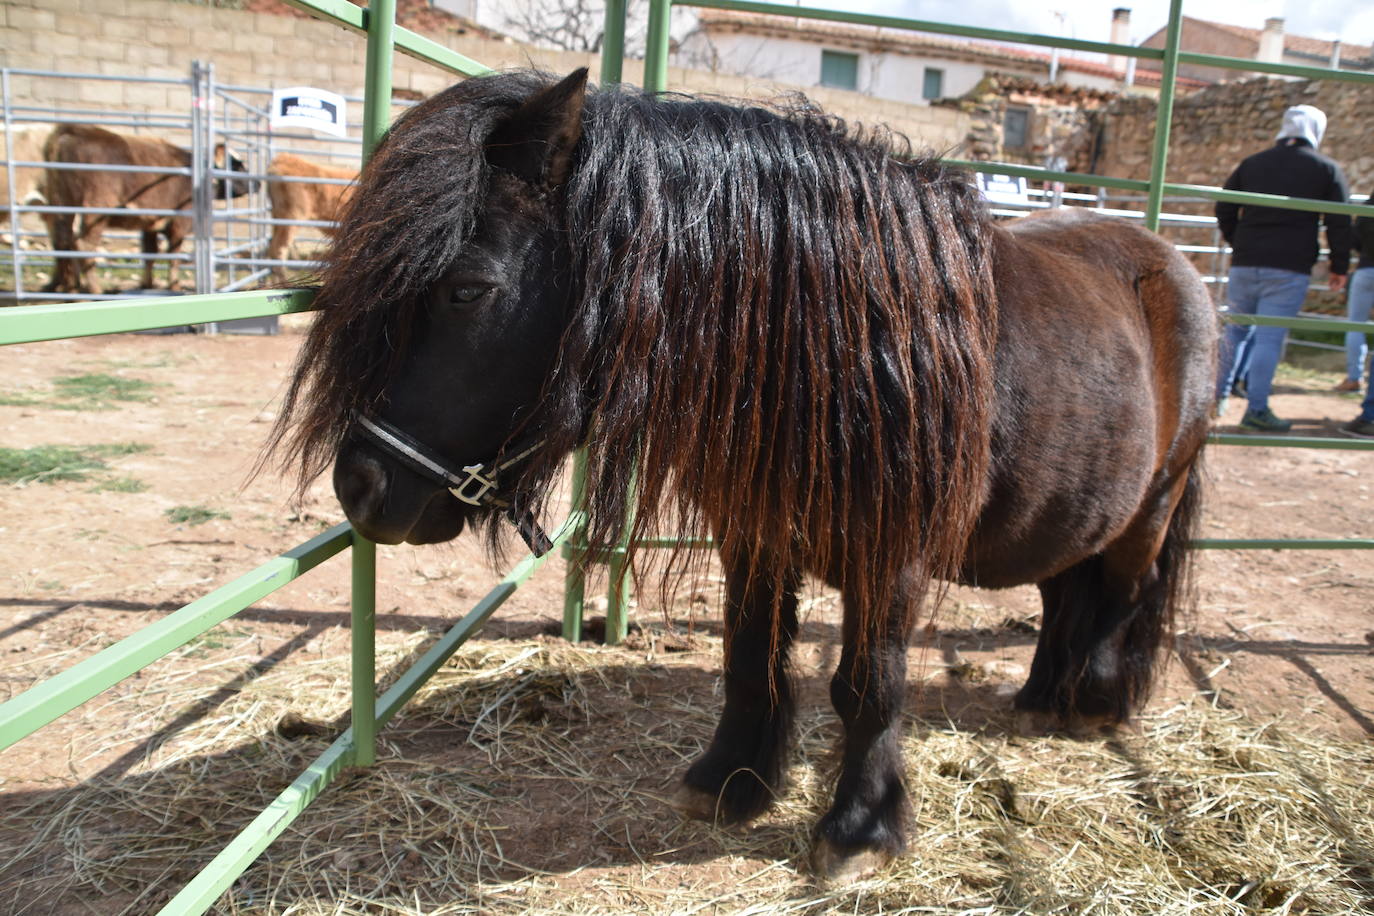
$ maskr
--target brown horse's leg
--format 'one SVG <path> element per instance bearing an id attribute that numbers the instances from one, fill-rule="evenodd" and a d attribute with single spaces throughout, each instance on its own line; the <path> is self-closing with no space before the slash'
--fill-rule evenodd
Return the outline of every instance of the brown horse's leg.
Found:
<path id="1" fill-rule="evenodd" d="M 675 805 L 686 814 L 703 819 L 736 822 L 748 820 L 763 812 L 771 804 L 782 782 L 794 705 L 793 692 L 787 669 L 788 652 L 797 630 L 797 573 L 785 572 L 779 578 L 772 569 L 757 569 L 745 556 L 723 556 L 727 590 L 725 613 L 724 707 L 710 746 L 686 771 Z"/>
<path id="2" fill-rule="evenodd" d="M 1015 707 L 1023 713 L 1023 728 L 1032 732 L 1061 727 L 1081 733 L 1128 722 L 1148 696 L 1160 655 L 1182 595 L 1188 557 L 1187 548 L 1196 519 L 1200 484 L 1196 467 L 1147 503 L 1125 533 L 1104 551 L 1039 584 L 1044 608 L 1041 631 L 1027 682 L 1016 696 Z"/>
<path id="3" fill-rule="evenodd" d="M 840 662 L 830 684 L 831 699 L 844 727 L 843 760 L 832 807 L 817 825 L 813 865 L 820 876 L 834 880 L 850 879 L 877 868 L 902 852 L 905 846 L 904 823 L 908 806 L 901 776 L 900 721 L 905 694 L 906 650 L 914 602 L 910 595 L 899 594 L 892 612 L 881 622 L 871 621 L 851 596 L 845 595 L 844 644 Z"/>
<path id="4" fill-rule="evenodd" d="M 186 236 L 187 228 L 187 221 L 176 219 L 170 221 L 164 231 L 167 241 L 167 252 L 174 255 L 179 253 Z M 174 258 L 168 260 L 168 290 L 176 290 L 180 289 L 180 272 L 181 262 Z"/>
<path id="5" fill-rule="evenodd" d="M 55 251 L 75 251 L 77 246 L 74 228 L 75 214 L 53 214 L 47 219 L 51 248 Z M 79 283 L 77 263 L 74 259 L 58 257 L 54 259 L 53 273 L 49 282 L 43 288 L 43 292 L 77 292 Z"/>
<path id="6" fill-rule="evenodd" d="M 292 239 L 297 227 L 284 225 L 274 226 L 269 244 L 267 258 L 274 260 L 283 260 L 289 258 Z M 287 277 L 287 269 L 282 266 L 273 266 L 271 270 L 274 280 L 279 283 L 284 283 Z M 279 211 L 274 210 L 274 216 Z"/>
<path id="7" fill-rule="evenodd" d="M 101 218 L 89 219 L 82 217 L 82 227 L 76 247 L 95 253 L 101 242 L 105 225 Z M 96 257 L 88 257 L 77 262 L 80 266 L 77 271 L 78 278 L 77 291 L 98 295 L 104 291 L 96 276 Z"/>
<path id="8" fill-rule="evenodd" d="M 156 255 L 159 249 L 157 229 L 143 229 L 141 233 L 141 240 L 140 251 L 146 255 Z M 142 262 L 142 277 L 140 289 L 150 289 L 154 287 L 154 259 L 145 257 Z"/>

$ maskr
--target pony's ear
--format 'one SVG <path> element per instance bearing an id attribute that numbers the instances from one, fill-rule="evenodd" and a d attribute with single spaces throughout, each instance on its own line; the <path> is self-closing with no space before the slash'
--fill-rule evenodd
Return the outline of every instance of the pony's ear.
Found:
<path id="1" fill-rule="evenodd" d="M 507 170 L 538 187 L 550 189 L 561 185 L 569 174 L 573 151 L 581 135 L 581 118 L 588 74 L 586 67 L 578 69 L 555 85 L 536 93 L 508 118 L 497 125 L 486 142 L 486 157 L 490 164 Z"/>

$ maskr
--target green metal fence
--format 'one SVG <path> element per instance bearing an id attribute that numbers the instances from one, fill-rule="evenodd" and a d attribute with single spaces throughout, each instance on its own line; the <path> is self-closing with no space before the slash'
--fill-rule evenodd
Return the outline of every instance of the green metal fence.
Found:
<path id="1" fill-rule="evenodd" d="M 0 750 L 5 749 L 343 551 L 351 549 L 352 725 L 159 912 L 165 914 L 202 914 L 345 766 L 367 766 L 375 761 L 375 734 L 544 561 L 530 556 L 519 563 L 380 697 L 375 693 L 375 546 L 342 523 L 0 705 Z M 0 346 L 306 311 L 311 308 L 312 293 L 296 290 L 16 307 L 0 310 Z M 488 68 L 395 24 L 395 0 L 375 0 L 367 10 L 341 0 L 287 0 L 319 17 L 368 35 L 365 116 L 365 150 L 369 153 L 387 127 L 393 47 L 462 76 L 489 72 Z M 560 546 L 583 521 L 574 511 L 553 539 Z"/>
<path id="2" fill-rule="evenodd" d="M 0 751 L 342 551 L 351 548 L 353 724 L 256 818 L 189 884 L 160 911 L 165 914 L 202 914 L 345 766 L 372 764 L 376 732 L 543 562 L 527 556 L 380 697 L 374 694 L 375 547 L 343 524 L 303 544 L 0 706 Z M 998 172 L 1147 193 L 1147 223 L 1156 228 L 1163 194 L 1183 194 L 1242 203 L 1374 216 L 1374 208 L 1239 193 L 1166 182 L 1168 129 L 1177 63 L 1185 62 L 1303 77 L 1344 79 L 1374 84 L 1374 75 L 1180 53 L 1181 0 L 1172 0 L 1166 48 L 1155 49 L 739 0 L 678 0 L 679 5 L 765 13 L 1065 48 L 1162 61 L 1164 77 L 1150 181 L 1119 179 L 995 163 Z M 0 310 L 0 346 L 310 310 L 311 294 L 305 290 L 146 299 L 128 302 L 18 307 Z M 310 14 L 368 36 L 365 141 L 369 152 L 387 126 L 392 51 L 398 50 L 462 76 L 490 72 L 482 65 L 395 24 L 395 0 L 376 0 L 365 10 L 343 0 L 287 0 Z M 624 572 L 630 545 L 624 537 L 617 544 L 591 549 L 591 556 L 610 565 L 611 592 L 607 618 L 607 642 L 623 637 L 628 589 Z M 666 90 L 670 0 L 651 0 L 644 83 L 649 91 Z M 608 1 L 601 81 L 618 83 L 623 49 L 625 0 Z M 585 551 L 585 515 L 580 508 L 585 469 L 580 454 L 575 463 L 572 511 L 553 541 L 576 556 Z M 1213 540 L 1195 544 L 1200 547 L 1372 548 L 1374 540 Z M 1216 443 L 1294 447 L 1371 448 L 1374 444 L 1323 439 L 1216 435 Z M 564 614 L 565 635 L 580 636 L 585 575 L 581 564 L 569 564 Z M 1371 330 L 1374 325 L 1294 319 L 1287 326 Z M 670 538 L 637 542 L 636 547 L 664 547 L 680 541 Z M 1279 323 L 1278 319 L 1246 319 L 1258 324 Z M 986 169 L 990 163 L 957 163 Z M 709 540 L 695 540 L 691 546 L 709 546 Z"/>

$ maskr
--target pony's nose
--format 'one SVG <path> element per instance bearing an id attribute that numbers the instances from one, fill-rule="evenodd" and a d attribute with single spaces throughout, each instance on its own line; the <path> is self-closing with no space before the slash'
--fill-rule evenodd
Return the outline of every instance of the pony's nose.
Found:
<path id="1" fill-rule="evenodd" d="M 341 455 L 335 466 L 334 483 L 335 492 L 348 518 L 360 532 L 371 539 L 385 542 L 399 542 L 400 536 L 391 541 L 379 529 L 387 494 L 387 475 L 380 463 L 366 455 L 355 453 L 346 457 Z"/>

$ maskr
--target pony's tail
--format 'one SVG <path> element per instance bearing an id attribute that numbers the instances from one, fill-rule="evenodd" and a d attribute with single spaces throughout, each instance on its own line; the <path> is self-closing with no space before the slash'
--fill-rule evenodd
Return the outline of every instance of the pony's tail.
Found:
<path id="1" fill-rule="evenodd" d="M 1168 524 L 1155 564 L 1155 575 L 1142 587 L 1137 612 L 1124 642 L 1133 649 L 1127 661 L 1134 670 L 1129 671 L 1126 702 L 1129 711 L 1139 710 L 1148 698 L 1157 674 L 1169 657 L 1169 651 L 1178 618 L 1192 606 L 1193 590 L 1193 551 L 1190 546 L 1200 528 L 1203 482 L 1202 458 L 1199 452 L 1189 467 L 1183 490 Z"/>
<path id="2" fill-rule="evenodd" d="M 1162 543 L 1150 568 L 1135 581 L 1126 581 L 1110 572 L 1105 554 L 1099 553 L 1040 583 L 1046 613 L 1028 680 L 1015 699 L 1018 710 L 1049 715 L 1071 728 L 1127 723 L 1148 699 L 1156 675 L 1166 659 L 1176 620 L 1191 603 L 1192 592 L 1190 544 L 1198 527 L 1201 506 L 1202 474 L 1201 461 L 1196 457 L 1187 471 L 1182 490 L 1164 530 Z M 1153 537 L 1150 531 L 1137 531 L 1136 536 Z"/>

